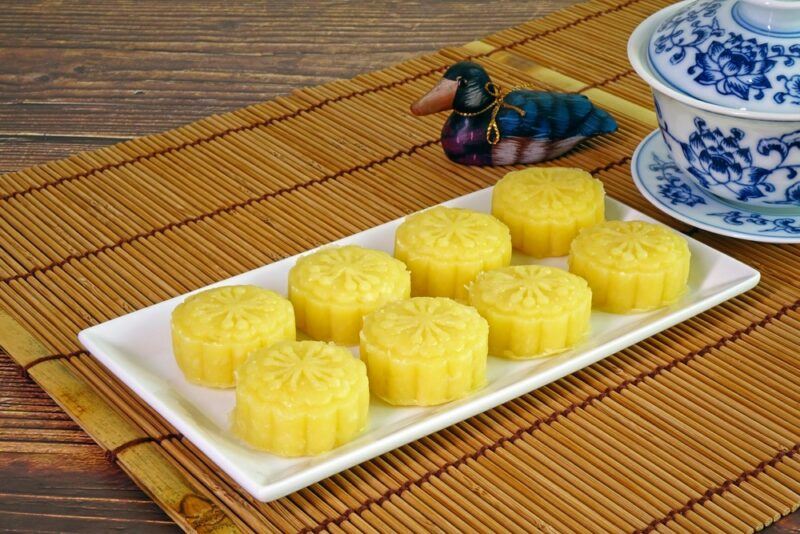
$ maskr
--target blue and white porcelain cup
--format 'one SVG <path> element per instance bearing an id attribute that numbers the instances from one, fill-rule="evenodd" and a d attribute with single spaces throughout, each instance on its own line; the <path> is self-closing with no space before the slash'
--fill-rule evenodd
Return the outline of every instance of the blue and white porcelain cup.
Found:
<path id="1" fill-rule="evenodd" d="M 800 212 L 800 0 L 689 0 L 664 9 L 645 20 L 633 33 L 628 44 L 628 54 L 635 71 L 652 87 L 660 129 L 675 161 L 687 177 L 712 194 L 735 205 L 765 211 Z"/>

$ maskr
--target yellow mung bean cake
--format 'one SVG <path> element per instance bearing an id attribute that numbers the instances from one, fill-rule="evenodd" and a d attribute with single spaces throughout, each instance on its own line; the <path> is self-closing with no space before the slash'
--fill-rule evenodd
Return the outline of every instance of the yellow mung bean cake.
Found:
<path id="1" fill-rule="evenodd" d="M 397 405 L 436 405 L 462 397 L 484 385 L 488 345 L 488 324 L 475 309 L 445 297 L 416 297 L 408 300 L 391 303 L 366 316 L 360 336 L 360 356 L 367 366 L 371 391 L 389 403 Z"/>
<path id="2" fill-rule="evenodd" d="M 342 344 L 353 345 L 358 343 L 363 316 L 389 302 L 410 297 L 410 275 L 404 263 L 381 251 L 351 245 L 349 246 L 324 248 L 314 253 L 301 257 L 289 272 L 289 298 L 294 306 L 298 327 L 314 339 L 334 341 Z"/>
<path id="3" fill-rule="evenodd" d="M 369 400 L 369 388 L 365 365 L 346 348 L 330 343 L 318 341 L 294 341 L 280 343 L 253 353 L 237 371 L 236 403 L 233 415 L 234 433 L 253 447 L 283 456 L 299 456 L 320 454 L 346 443 L 361 433 L 367 424 Z"/>
<path id="4" fill-rule="evenodd" d="M 569 270 L 587 280 L 593 292 L 593 303 L 596 308 L 616 313 L 621 313 L 650 310 L 675 302 L 686 290 L 690 266 L 690 253 L 686 239 L 665 226 L 641 221 L 609 221 L 581 231 L 573 242 L 568 260 Z"/>
<path id="5" fill-rule="evenodd" d="M 510 228 L 514 248 L 528 255 L 539 258 L 566 255 L 569 251 L 569 245 L 580 229 L 604 221 L 604 189 L 602 183 L 583 170 L 570 168 L 538 167 L 508 173 L 494 187 L 492 198 L 492 213 Z"/>
<path id="6" fill-rule="evenodd" d="M 187 379 L 193 383 L 213 387 L 233 387 L 235 370 L 252 351 L 268 346 L 276 342 L 295 339 L 295 318 L 291 302 L 274 292 L 254 286 L 223 286 L 191 295 L 173 311 L 171 320 L 173 351 L 177 362 Z"/>
<path id="7" fill-rule="evenodd" d="M 535 265 L 518 265 L 481 273 L 469 288 L 469 301 L 489 323 L 489 351 L 491 355 L 517 359 L 547 356 L 574 346 L 585 337 L 589 330 L 591 309 L 591 292 L 585 280 L 558 268 Z"/>
<path id="8" fill-rule="evenodd" d="M 462 300 L 466 298 L 466 286 L 479 272 L 508 265 L 512 254 L 511 238 L 508 228 L 496 218 L 490 215 L 466 209 L 439 206 L 411 215 L 398 227 L 395 238 L 395 257 L 405 262 L 411 272 L 412 296 L 438 296 L 456 298 Z"/>

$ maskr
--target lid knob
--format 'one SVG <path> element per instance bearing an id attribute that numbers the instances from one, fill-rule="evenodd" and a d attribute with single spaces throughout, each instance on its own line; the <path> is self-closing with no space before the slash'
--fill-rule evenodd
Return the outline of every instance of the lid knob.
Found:
<path id="1" fill-rule="evenodd" d="M 736 23 L 748 30 L 758 34 L 777 37 L 793 37 L 800 36 L 800 0 L 737 0 L 732 8 L 731 13 Z"/>

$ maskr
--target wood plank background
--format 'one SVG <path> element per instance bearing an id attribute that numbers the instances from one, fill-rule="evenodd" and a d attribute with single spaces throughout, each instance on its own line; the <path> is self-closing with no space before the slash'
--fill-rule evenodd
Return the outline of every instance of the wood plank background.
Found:
<path id="1" fill-rule="evenodd" d="M 95 2 L 0 2 L 0 173 L 142 135 L 162 131 L 213 113 L 223 112 L 286 93 L 291 89 L 354 76 L 424 52 L 467 42 L 480 36 L 548 13 L 573 2 L 569 0 L 490 1 L 478 6 L 469 2 L 291 2 L 247 3 L 131 0 Z M 20 375 L 18 368 L 4 355 L 0 355 L 0 529 L 33 531 L 175 530 L 174 525 L 103 453 L 35 384 Z M 775 532 L 792 532 L 792 517 L 773 527 Z"/>

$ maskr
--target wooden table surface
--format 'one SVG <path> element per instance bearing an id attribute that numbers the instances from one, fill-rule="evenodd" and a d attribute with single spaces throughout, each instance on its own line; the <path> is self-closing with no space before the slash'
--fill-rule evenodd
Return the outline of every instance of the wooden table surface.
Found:
<path id="1" fill-rule="evenodd" d="M 367 72 L 418 54 L 461 43 L 564 7 L 574 0 L 488 1 L 480 7 L 464 1 L 277 2 L 261 3 L 132 0 L 0 2 L 0 173 L 143 135 L 161 131 L 210 115 L 265 100 L 297 88 Z M 161 510 L 151 502 L 79 427 L 5 355 L 0 352 L 0 530 L 106 532 L 111 530 L 168 531 L 178 530 Z M 772 528 L 770 532 L 800 532 L 796 513 Z"/>

